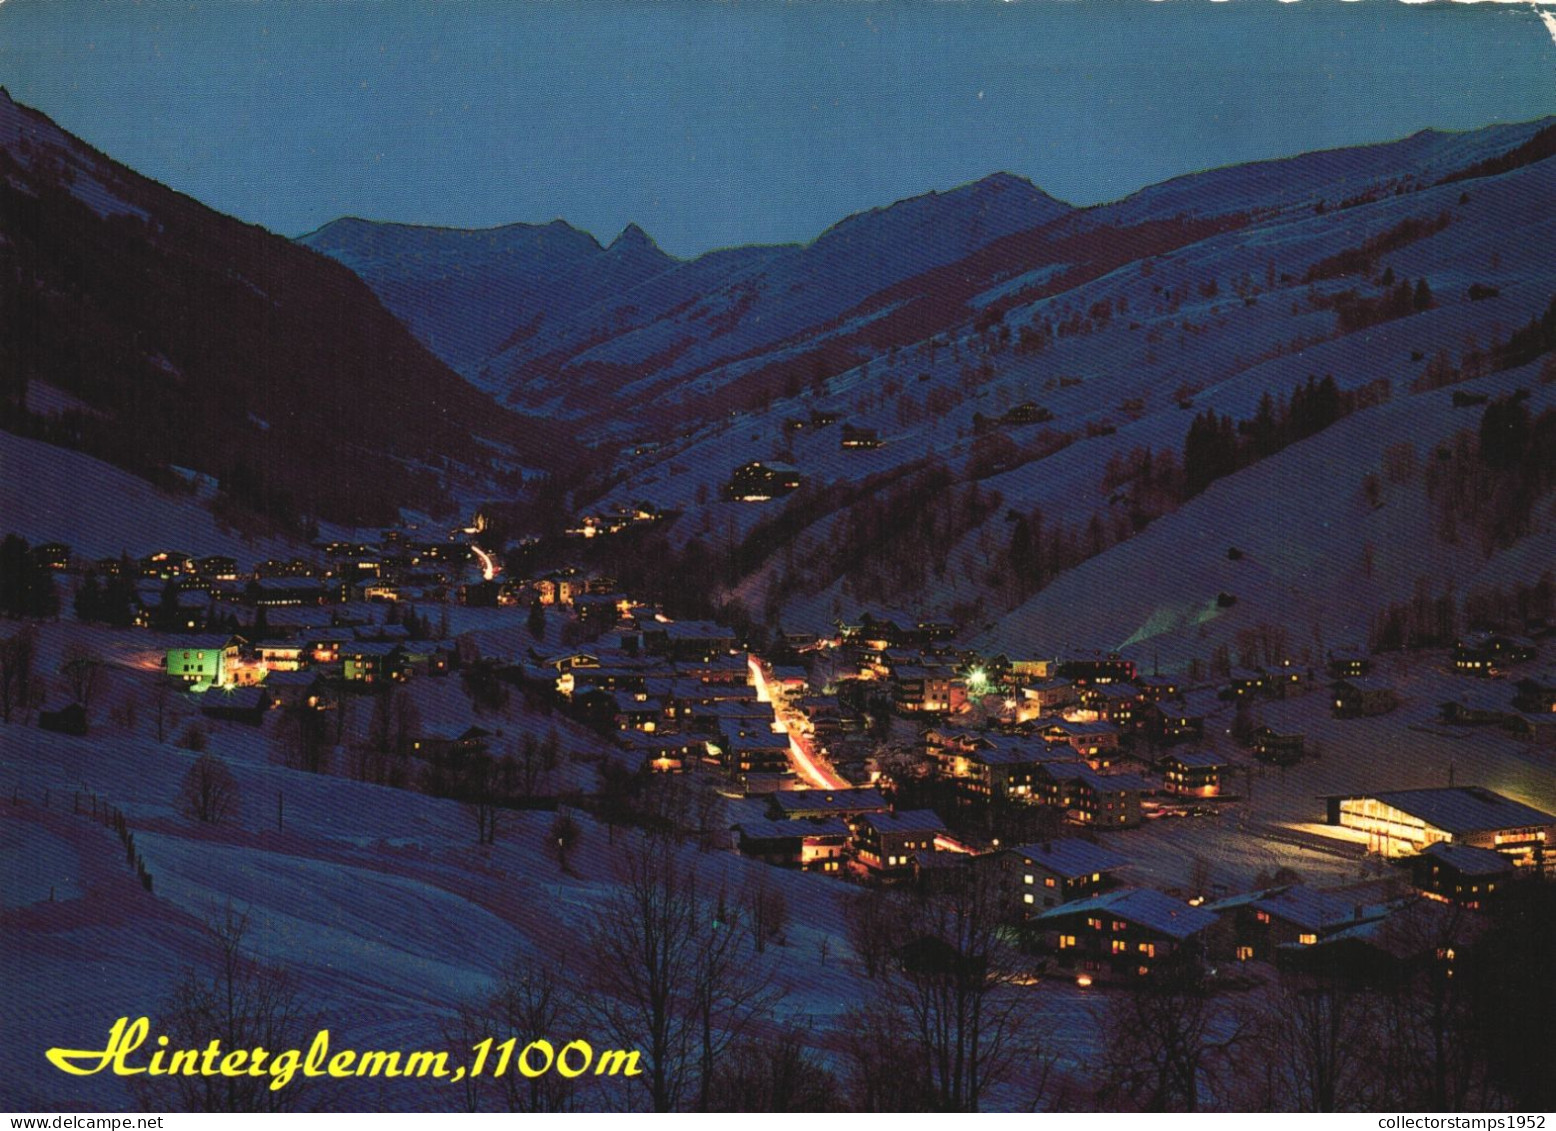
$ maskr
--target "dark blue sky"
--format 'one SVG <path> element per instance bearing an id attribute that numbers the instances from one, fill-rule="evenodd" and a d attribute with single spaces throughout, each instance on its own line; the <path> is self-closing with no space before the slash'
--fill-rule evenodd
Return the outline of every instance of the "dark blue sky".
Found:
<path id="1" fill-rule="evenodd" d="M 1528 5 L 1258 0 L 1060 0 L 806 3 L 595 2 L 422 4 L 79 3 L 9 0 L 0 4 L 0 84 L 113 156 L 220 209 L 293 236 L 342 214 L 473 227 L 563 217 L 606 240 L 635 220 L 677 255 L 735 243 L 807 240 L 847 213 L 1007 169 L 1076 204 L 1116 198 L 1148 183 L 1215 165 L 1406 135 L 1424 127 L 1459 129 L 1556 113 L 1556 44 Z"/>

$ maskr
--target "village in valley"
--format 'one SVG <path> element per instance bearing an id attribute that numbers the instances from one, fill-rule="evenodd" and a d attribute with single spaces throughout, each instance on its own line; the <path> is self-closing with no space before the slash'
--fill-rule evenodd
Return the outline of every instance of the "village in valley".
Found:
<path id="1" fill-rule="evenodd" d="M 990 655 L 957 644 L 962 625 L 894 610 L 867 611 L 824 632 L 743 630 L 708 619 L 674 619 L 586 564 L 590 522 L 552 542 L 518 539 L 528 570 L 504 564 L 480 514 L 466 529 L 384 529 L 375 541 L 317 543 L 311 556 L 249 563 L 174 549 L 80 561 L 64 543 L 5 542 L 12 599 L 48 616 L 5 640 L 6 722 L 84 740 L 135 733 L 195 754 L 174 808 L 214 829 L 237 818 L 237 784 L 210 751 L 244 750 L 281 767 L 445 799 L 474 818 L 465 830 L 483 850 L 540 826 L 562 871 L 582 838 L 626 843 L 632 830 L 795 875 L 786 899 L 833 909 L 844 943 L 823 963 L 934 962 L 891 936 L 871 944 L 869 925 L 827 898 L 873 892 L 910 900 L 976 900 L 1038 1016 L 1047 985 L 1103 994 L 1181 977 L 1190 958 L 1213 993 L 1234 995 L 1294 975 L 1361 985 L 1405 985 L 1422 970 L 1451 978 L 1457 949 L 1473 945 L 1493 912 L 1549 885 L 1556 817 L 1508 794 L 1542 794 L 1556 775 L 1556 674 L 1548 667 L 1550 623 L 1535 617 L 1526 634 L 1467 632 L 1451 648 L 1375 654 L 1358 645 L 1293 656 L 1249 640 L 1245 656 L 1223 651 L 1184 675 L 1164 675 L 1111 653 Z M 75 782 L 17 779 L 36 802 L 82 815 L 94 771 L 78 757 Z M 785 949 L 791 913 L 782 894 L 752 904 L 765 948 Z M 137 878 L 153 893 L 156 852 L 133 854 Z M 749 500 L 742 467 L 731 495 Z M 94 816 L 113 802 L 91 793 Z"/>
<path id="2" fill-rule="evenodd" d="M 1302 905 L 1318 918 L 1292 919 L 1223 957 L 1272 961 L 1345 932 L 1342 949 L 1389 948 L 1387 933 L 1351 931 L 1427 901 L 1447 920 L 1454 905 L 1476 910 L 1519 882 L 1549 876 L 1556 817 L 1496 792 L 1500 778 L 1475 751 L 1504 748 L 1556 773 L 1556 677 L 1533 637 L 1484 630 L 1467 633 L 1450 648 L 1407 657 L 1343 646 L 1324 656 L 1223 655 L 1193 676 L 1161 676 L 1115 654 L 988 656 L 957 645 L 958 625 L 898 611 L 867 612 L 827 633 L 776 631 L 755 647 L 736 629 L 710 620 L 675 620 L 582 565 L 561 563 L 532 577 L 510 576 L 474 525 L 432 541 L 416 530 L 384 530 L 378 543 L 320 543 L 316 558 L 253 563 L 168 549 L 80 563 L 63 542 L 9 548 L 31 560 L 35 583 L 67 596 L 77 624 L 117 628 L 97 650 L 66 644 L 59 681 L 7 664 L 6 715 L 75 737 L 154 713 L 159 740 L 235 725 L 254 728 L 311 769 L 348 773 L 331 758 L 373 762 L 370 779 L 511 808 L 574 808 L 629 824 L 669 820 L 674 832 L 768 864 L 859 882 L 933 889 L 970 870 L 999 878 L 1009 922 L 1065 969 L 1100 978 L 1148 974 L 1134 937 L 1168 950 L 1243 907 L 1305 886 L 1276 876 L 1307 860 L 1326 881 Z M 542 765 L 530 749 L 517 764 L 503 730 L 553 713 L 589 739 L 572 757 L 592 763 L 597 780 L 564 771 L 554 723 Z M 1389 778 L 1345 761 L 1352 729 L 1373 746 L 1410 742 L 1418 763 Z M 1075 927 L 1116 904 L 1131 933 L 1127 951 Z M 1199 910 L 1131 922 L 1126 909 L 1144 888 Z M 697 803 L 672 814 L 652 809 L 655 778 L 684 778 Z M 466 694 L 425 704 L 418 690 L 429 680 L 461 685 Z M 1248 861 L 1266 861 L 1263 886 L 1254 891 Z M 368 730 L 376 752 L 350 752 Z"/>

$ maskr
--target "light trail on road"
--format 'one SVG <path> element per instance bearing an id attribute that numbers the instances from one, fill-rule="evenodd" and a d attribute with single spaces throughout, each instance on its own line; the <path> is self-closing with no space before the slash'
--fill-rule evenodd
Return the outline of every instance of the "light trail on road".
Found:
<path id="1" fill-rule="evenodd" d="M 758 695 L 758 702 L 768 702 L 773 704 L 775 718 L 788 734 L 790 759 L 799 776 L 814 788 L 832 790 L 852 788 L 850 784 L 828 768 L 824 767 L 813 753 L 808 750 L 805 738 L 790 722 L 785 711 L 780 711 L 777 703 L 772 697 L 760 660 L 753 654 L 748 654 L 748 664 Z"/>
<path id="2" fill-rule="evenodd" d="M 498 566 L 495 556 L 482 549 L 478 544 L 471 542 L 470 547 L 480 561 L 484 579 L 488 581 L 493 580 L 498 570 Z"/>

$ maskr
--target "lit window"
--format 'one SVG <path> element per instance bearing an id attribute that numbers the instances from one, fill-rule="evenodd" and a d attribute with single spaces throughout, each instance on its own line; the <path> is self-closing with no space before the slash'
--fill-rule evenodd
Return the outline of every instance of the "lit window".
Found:
<path id="1" fill-rule="evenodd" d="M 1304 933 L 1299 935 L 1299 943 L 1303 945 L 1314 945 L 1317 941 L 1317 936 L 1313 933 Z"/>
<path id="2" fill-rule="evenodd" d="M 1032 893 L 1025 893 L 1023 897 L 1024 904 L 1033 904 L 1035 901 Z"/>
<path id="3" fill-rule="evenodd" d="M 1030 885 L 1034 883 L 1034 877 L 1030 874 L 1026 874 L 1024 877 L 1024 884 Z"/>
<path id="4" fill-rule="evenodd" d="M 1056 885 L 1055 877 L 1049 876 L 1045 878 L 1044 884 L 1047 888 L 1054 888 Z"/>

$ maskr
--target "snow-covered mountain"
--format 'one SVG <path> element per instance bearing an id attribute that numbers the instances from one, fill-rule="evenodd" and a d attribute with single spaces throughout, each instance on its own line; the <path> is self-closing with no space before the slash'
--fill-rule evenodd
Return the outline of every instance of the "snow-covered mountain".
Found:
<path id="1" fill-rule="evenodd" d="M 301 238 L 300 242 L 343 263 L 371 284 L 384 303 L 435 353 L 464 375 L 474 377 L 488 358 L 568 317 L 570 311 L 591 305 L 664 272 L 677 262 L 661 251 L 637 225 L 628 226 L 607 248 L 560 220 L 544 225 L 517 224 L 489 230 L 463 230 L 376 223 L 345 217 Z"/>
<path id="2" fill-rule="evenodd" d="M 951 331 L 985 311 L 1075 288 L 1129 264 L 1185 248 L 1220 234 L 1315 214 L 1333 214 L 1411 194 L 1494 160 L 1522 161 L 1539 151 L 1544 124 L 1535 121 L 1454 134 L 1427 130 L 1397 142 L 1321 152 L 1203 172 L 1149 187 L 1119 202 L 1085 209 L 1069 208 L 1021 178 L 999 173 L 949 192 L 932 193 L 846 218 L 806 246 L 731 248 L 681 263 L 664 255 L 633 227 L 608 248 L 561 222 L 470 232 L 336 221 L 303 241 L 353 267 L 428 346 L 485 391 L 536 413 L 577 421 L 593 442 L 643 439 L 644 430 L 678 431 L 793 394 L 887 352 Z"/>
<path id="3" fill-rule="evenodd" d="M 998 174 L 945 193 L 931 193 L 848 217 L 807 245 L 717 251 L 684 263 L 665 256 L 640 229 L 630 226 L 607 248 L 560 222 L 537 228 L 520 225 L 476 233 L 337 220 L 302 241 L 354 268 L 432 349 L 479 385 L 513 403 L 555 415 L 601 419 L 625 401 L 671 403 L 686 399 L 685 379 L 701 375 L 713 391 L 742 376 L 735 400 L 750 395 L 752 359 L 775 359 L 800 343 L 836 335 L 836 323 L 881 292 L 960 260 L 1014 233 L 1041 227 L 1073 211 L 1020 178 Z M 843 334 L 836 349 L 807 351 L 805 374 L 816 364 L 836 371 L 854 336 Z"/>

